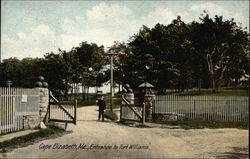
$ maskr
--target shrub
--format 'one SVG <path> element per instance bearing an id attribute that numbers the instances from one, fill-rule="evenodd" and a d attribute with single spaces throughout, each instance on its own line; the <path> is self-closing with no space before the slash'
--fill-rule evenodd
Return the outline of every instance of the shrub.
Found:
<path id="1" fill-rule="evenodd" d="M 117 115 L 109 110 L 106 110 L 104 113 L 104 117 L 113 121 L 116 121 L 118 119 Z"/>

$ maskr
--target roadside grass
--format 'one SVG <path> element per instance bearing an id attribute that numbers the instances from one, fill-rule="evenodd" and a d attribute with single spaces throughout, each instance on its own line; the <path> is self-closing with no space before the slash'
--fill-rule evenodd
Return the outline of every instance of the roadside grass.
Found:
<path id="1" fill-rule="evenodd" d="M 82 100 L 82 94 L 78 94 L 76 97 L 77 99 L 77 103 L 78 107 L 82 107 L 86 106 L 97 105 L 96 103 L 96 99 L 97 100 L 99 95 L 93 94 L 92 93 L 88 95 L 88 99 Z"/>
<path id="2" fill-rule="evenodd" d="M 212 129 L 223 128 L 233 128 L 244 129 L 248 129 L 248 122 L 246 121 L 230 121 L 212 120 L 179 120 L 175 121 L 164 121 L 166 122 L 158 121 L 154 121 L 154 123 L 163 124 L 174 126 L 181 126 L 178 128 L 183 129 L 199 129 L 208 128 Z"/>
<path id="3" fill-rule="evenodd" d="M 113 98 L 112 99 L 112 103 L 113 109 L 120 108 L 121 102 L 121 95 L 119 94 L 115 94 Z M 107 96 L 105 99 L 106 104 L 108 109 L 110 109 L 110 97 Z"/>
<path id="4" fill-rule="evenodd" d="M 87 101 L 87 99 L 83 101 L 82 100 L 80 95 L 78 95 L 79 99 L 78 97 L 78 107 L 82 107 L 86 106 L 97 105 L 97 103 L 96 102 L 101 95 L 89 94 L 89 97 Z M 113 98 L 112 97 L 113 105 L 113 109 L 120 108 L 121 99 L 120 94 L 115 94 Z M 107 109 L 110 109 L 110 98 L 108 94 L 103 94 Z"/>
<path id="5" fill-rule="evenodd" d="M 9 140 L 1 142 L 0 143 L 0 153 L 3 153 L 12 150 L 12 149 L 28 145 L 32 144 L 35 142 L 42 140 L 46 138 L 51 138 L 59 136 L 64 134 L 68 132 L 59 127 L 54 125 L 55 124 L 48 124 L 46 129 L 40 129 L 39 131 L 22 136 L 13 138 Z"/>
<path id="6" fill-rule="evenodd" d="M 118 119 L 118 118 L 116 114 L 117 113 L 114 113 L 109 110 L 105 110 L 104 115 L 104 117 L 113 121 L 119 120 Z"/>
<path id="7" fill-rule="evenodd" d="M 96 100 L 94 99 L 90 99 L 88 100 L 82 101 L 78 101 L 77 106 L 78 107 L 82 107 L 86 106 L 97 105 L 96 102 Z"/>
<path id="8" fill-rule="evenodd" d="M 77 106 L 80 107 L 95 105 L 96 105 L 96 101 L 100 95 L 98 95 L 94 93 L 89 93 L 88 96 L 88 100 L 86 96 L 85 95 L 85 100 L 83 100 L 82 95 L 83 94 L 70 95 L 69 94 L 67 99 L 66 100 L 65 96 L 61 95 L 62 96 L 58 97 L 58 100 L 65 101 L 72 101 L 77 100 Z M 104 96 L 106 96 L 105 94 Z"/>

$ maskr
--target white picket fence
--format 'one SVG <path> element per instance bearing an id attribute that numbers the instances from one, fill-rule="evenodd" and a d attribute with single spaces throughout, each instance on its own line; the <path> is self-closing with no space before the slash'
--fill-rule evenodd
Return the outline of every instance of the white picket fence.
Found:
<path id="1" fill-rule="evenodd" d="M 248 120 L 249 112 L 249 98 L 245 96 L 172 96 L 166 95 L 164 96 L 157 96 L 153 102 L 153 113 L 158 114 L 178 114 L 178 119 L 184 118 L 193 119 L 217 120 L 225 120 L 244 121 Z"/>
<path id="2" fill-rule="evenodd" d="M 19 130 L 23 129 L 23 116 L 28 115 L 38 115 L 39 113 L 39 101 L 40 103 L 39 90 L 36 88 L 29 89 L 21 88 L 7 88 L 4 87 L 0 88 L 0 134 Z"/>

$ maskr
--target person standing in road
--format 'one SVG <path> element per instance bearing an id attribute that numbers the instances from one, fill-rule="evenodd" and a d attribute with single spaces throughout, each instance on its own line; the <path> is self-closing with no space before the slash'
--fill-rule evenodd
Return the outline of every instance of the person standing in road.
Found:
<path id="1" fill-rule="evenodd" d="M 99 107 L 99 114 L 98 119 L 99 121 L 102 115 L 102 121 L 104 121 L 104 111 L 106 108 L 106 104 L 104 100 L 104 99 L 103 95 L 98 101 L 97 103 Z"/>

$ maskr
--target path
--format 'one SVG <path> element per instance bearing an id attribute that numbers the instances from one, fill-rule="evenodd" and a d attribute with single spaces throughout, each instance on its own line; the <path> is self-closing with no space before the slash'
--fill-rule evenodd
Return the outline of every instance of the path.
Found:
<path id="1" fill-rule="evenodd" d="M 248 130 L 230 129 L 196 129 L 190 130 L 159 128 L 140 128 L 130 127 L 111 122 L 100 122 L 96 121 L 97 117 L 97 107 L 91 106 L 93 107 L 86 107 L 78 109 L 78 120 L 76 125 L 69 124 L 67 130 L 72 130 L 72 133 L 53 139 L 44 140 L 29 146 L 17 149 L 4 155 L 0 153 L 0 158 L 61 158 L 109 158 L 113 157 L 132 158 L 182 158 L 182 157 L 199 158 L 207 157 L 214 158 L 215 156 L 228 157 L 236 155 L 243 157 L 247 155 L 242 148 L 248 148 Z M 78 149 L 79 150 L 71 149 L 49 149 L 44 151 L 38 147 L 44 145 L 54 145 L 55 143 L 73 145 L 79 146 L 79 144 L 84 144 L 89 147 L 92 144 L 103 146 L 112 146 L 117 145 L 118 149 Z M 143 149 L 128 149 L 127 145 L 137 145 L 136 148 L 145 148 Z M 125 149 L 120 149 L 122 147 Z"/>

